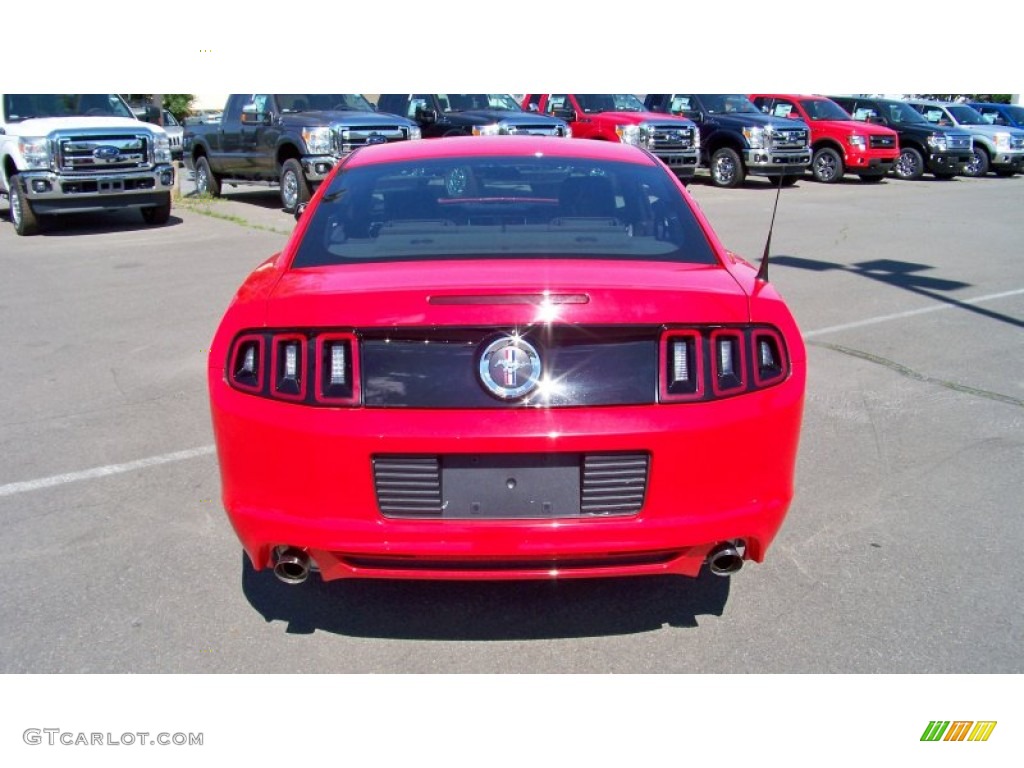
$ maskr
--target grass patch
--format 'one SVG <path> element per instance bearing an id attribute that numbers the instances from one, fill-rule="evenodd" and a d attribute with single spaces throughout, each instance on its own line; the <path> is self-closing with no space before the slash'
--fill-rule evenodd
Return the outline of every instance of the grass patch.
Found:
<path id="1" fill-rule="evenodd" d="M 202 194 L 193 193 L 188 195 L 182 195 L 180 189 L 176 188 L 172 194 L 173 203 L 175 207 L 191 211 L 199 214 L 229 222 L 251 229 L 285 235 L 290 235 L 292 231 L 252 222 L 240 216 L 226 212 L 222 209 L 218 210 L 226 201 L 208 193 Z"/>

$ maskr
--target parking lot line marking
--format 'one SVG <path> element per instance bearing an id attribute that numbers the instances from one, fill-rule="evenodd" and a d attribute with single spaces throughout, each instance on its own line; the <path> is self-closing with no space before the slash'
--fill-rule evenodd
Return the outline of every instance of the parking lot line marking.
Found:
<path id="1" fill-rule="evenodd" d="M 827 334 L 915 316 L 938 311 L 956 309 L 956 305 L 948 304 L 941 304 L 893 314 L 884 315 L 853 322 L 817 329 L 803 333 L 803 337 L 807 339 Z M 977 297 L 970 299 L 959 300 L 960 304 L 973 305 L 1017 295 L 1024 294 L 1024 288 Z"/>
<path id="2" fill-rule="evenodd" d="M 0 485 L 0 497 L 52 487 L 78 481 L 108 476 L 213 454 L 216 449 L 213 445 L 199 447 L 122 463 L 110 465 L 37 479 Z"/>

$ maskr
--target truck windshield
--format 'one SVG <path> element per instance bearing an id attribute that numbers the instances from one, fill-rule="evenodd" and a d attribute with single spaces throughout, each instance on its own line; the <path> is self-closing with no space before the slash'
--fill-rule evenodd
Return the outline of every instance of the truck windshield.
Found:
<path id="1" fill-rule="evenodd" d="M 577 94 L 576 99 L 584 113 L 616 112 L 637 112 L 646 111 L 644 105 L 635 95 L 629 94 Z"/>
<path id="2" fill-rule="evenodd" d="M 4 115 L 7 122 L 13 123 L 35 118 L 68 117 L 84 116 L 121 117 L 134 119 L 134 114 L 117 94 L 14 94 L 4 96 Z"/>
<path id="3" fill-rule="evenodd" d="M 723 94 L 721 95 L 705 95 L 701 96 L 706 111 L 713 114 L 732 113 L 751 113 L 762 114 L 746 96 L 733 94 Z"/>
<path id="4" fill-rule="evenodd" d="M 444 112 L 449 113 L 477 110 L 488 110 L 521 112 L 521 108 L 511 95 L 505 94 L 439 94 L 438 98 Z"/>
<path id="5" fill-rule="evenodd" d="M 852 120 L 849 114 L 833 101 L 825 99 L 804 99 L 799 101 L 810 120 L 814 121 L 823 120 Z"/>
<path id="6" fill-rule="evenodd" d="M 890 121 L 896 123 L 921 123 L 928 124 L 927 119 L 908 104 L 904 104 L 897 102 L 880 102 L 879 105 Z"/>
<path id="7" fill-rule="evenodd" d="M 283 113 L 294 113 L 308 111 L 373 111 L 372 105 L 360 94 L 294 94 L 290 95 L 275 95 L 279 107 Z"/>
<path id="8" fill-rule="evenodd" d="M 988 125 L 988 123 L 979 112 L 971 107 L 964 105 L 952 105 L 947 107 L 948 111 L 958 123 L 962 125 Z"/>
<path id="9" fill-rule="evenodd" d="M 293 268 L 373 262 L 450 259 L 602 259 L 667 261 L 711 265 L 719 262 L 686 200 L 664 168 L 660 166 L 545 156 L 439 158 L 360 166 L 342 171 L 334 178 L 314 211 L 293 263 Z"/>

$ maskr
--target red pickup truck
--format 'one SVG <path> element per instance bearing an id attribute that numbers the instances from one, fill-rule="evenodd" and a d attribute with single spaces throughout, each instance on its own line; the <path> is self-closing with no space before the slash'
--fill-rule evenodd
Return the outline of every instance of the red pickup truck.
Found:
<path id="1" fill-rule="evenodd" d="M 625 143 L 643 147 L 658 157 L 683 181 L 693 178 L 699 161 L 700 149 L 699 132 L 695 123 L 687 118 L 649 112 L 634 94 L 526 94 L 522 103 L 524 109 L 561 118 L 569 122 L 573 137 Z"/>
<path id="2" fill-rule="evenodd" d="M 782 94 L 753 94 L 748 97 L 763 112 L 779 117 L 802 119 L 810 128 L 811 136 L 812 161 L 810 167 L 815 180 L 825 183 L 835 183 L 841 180 L 845 172 L 856 174 L 865 182 L 878 182 L 887 174 L 899 156 L 898 134 L 892 129 L 855 120 L 835 102 L 822 96 Z"/>

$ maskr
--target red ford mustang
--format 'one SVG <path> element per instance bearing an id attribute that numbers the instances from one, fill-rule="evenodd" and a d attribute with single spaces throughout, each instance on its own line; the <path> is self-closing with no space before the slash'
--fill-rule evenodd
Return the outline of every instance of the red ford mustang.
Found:
<path id="1" fill-rule="evenodd" d="M 771 285 L 758 279 L 754 268 L 725 250 L 679 180 L 651 154 L 629 145 L 524 137 L 492 137 L 372 146 L 351 155 L 318 190 L 283 251 L 259 266 L 242 285 L 216 333 L 209 360 L 209 387 L 226 511 L 255 568 L 271 567 L 284 582 L 299 583 L 315 568 L 323 578 L 511 579 L 662 574 L 734 573 L 745 560 L 762 561 L 791 501 L 805 385 L 805 350 L 792 315 Z"/>

